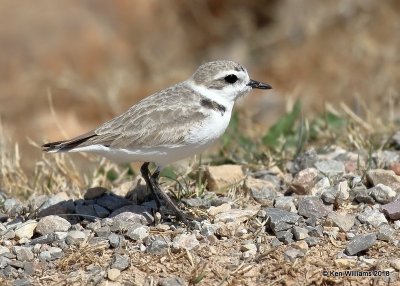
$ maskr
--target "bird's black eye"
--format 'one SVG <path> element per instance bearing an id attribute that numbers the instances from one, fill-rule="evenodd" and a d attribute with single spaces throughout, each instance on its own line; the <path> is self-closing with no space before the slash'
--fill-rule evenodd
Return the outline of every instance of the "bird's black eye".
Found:
<path id="1" fill-rule="evenodd" d="M 232 74 L 228 75 L 223 79 L 226 81 L 226 82 L 231 84 L 235 83 L 238 79 L 238 77 L 236 75 Z"/>

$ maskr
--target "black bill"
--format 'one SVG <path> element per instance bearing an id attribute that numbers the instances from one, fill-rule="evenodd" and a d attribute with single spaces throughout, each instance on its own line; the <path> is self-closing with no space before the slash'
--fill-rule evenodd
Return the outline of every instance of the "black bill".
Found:
<path id="1" fill-rule="evenodd" d="M 251 79 L 247 85 L 248 86 L 253 87 L 251 88 L 264 89 L 272 89 L 272 86 L 268 84 L 264 83 L 254 80 Z"/>

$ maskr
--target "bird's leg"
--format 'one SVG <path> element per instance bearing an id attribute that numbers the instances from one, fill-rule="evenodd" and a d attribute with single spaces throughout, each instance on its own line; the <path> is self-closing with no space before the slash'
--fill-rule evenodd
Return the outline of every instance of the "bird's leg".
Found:
<path id="1" fill-rule="evenodd" d="M 143 177 L 155 200 L 157 205 L 157 209 L 160 210 L 161 206 L 161 201 L 159 197 L 154 183 L 154 179 L 151 177 L 150 172 L 148 168 L 149 164 L 149 162 L 147 162 L 142 165 L 140 170 L 141 170 L 142 177 Z"/>
<path id="2" fill-rule="evenodd" d="M 144 163 L 141 168 L 142 174 L 142 176 L 147 176 L 147 179 L 145 178 L 147 185 L 151 188 L 152 192 L 157 199 L 158 200 L 162 199 L 171 210 L 173 211 L 176 216 L 178 220 L 182 221 L 185 225 L 190 226 L 190 225 L 185 215 L 174 203 L 167 194 L 163 191 L 158 182 L 161 168 L 157 167 L 156 171 L 151 175 L 150 174 L 148 168 L 149 163 Z M 161 205 L 161 201 L 159 206 L 157 202 L 158 207 L 160 207 Z"/>

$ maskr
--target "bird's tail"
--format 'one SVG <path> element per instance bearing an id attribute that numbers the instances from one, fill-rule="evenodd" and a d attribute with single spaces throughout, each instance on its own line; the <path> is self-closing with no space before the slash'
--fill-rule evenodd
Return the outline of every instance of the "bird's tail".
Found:
<path id="1" fill-rule="evenodd" d="M 41 146 L 42 147 L 42 151 L 51 153 L 62 152 L 66 152 L 70 151 L 76 147 L 80 145 L 89 139 L 98 135 L 93 132 L 90 132 L 69 140 L 58 141 L 47 143 Z"/>

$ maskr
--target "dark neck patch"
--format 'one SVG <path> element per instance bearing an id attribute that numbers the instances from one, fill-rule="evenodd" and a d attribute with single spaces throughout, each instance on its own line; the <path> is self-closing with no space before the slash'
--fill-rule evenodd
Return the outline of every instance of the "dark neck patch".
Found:
<path id="1" fill-rule="evenodd" d="M 225 106 L 222 105 L 214 101 L 207 98 L 202 98 L 200 102 L 201 105 L 206 108 L 216 110 L 214 111 L 219 111 L 221 114 L 223 116 L 226 110 Z"/>

